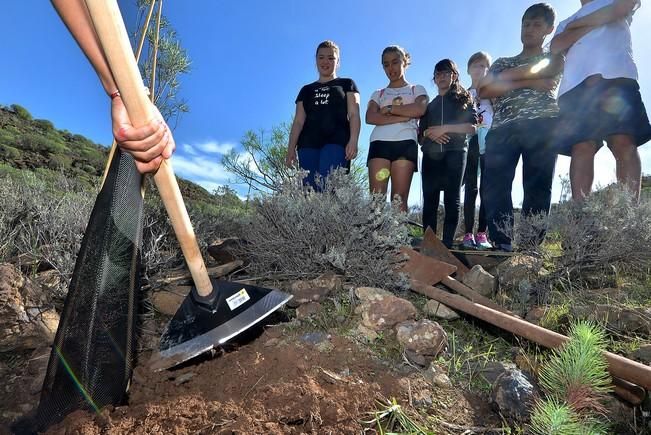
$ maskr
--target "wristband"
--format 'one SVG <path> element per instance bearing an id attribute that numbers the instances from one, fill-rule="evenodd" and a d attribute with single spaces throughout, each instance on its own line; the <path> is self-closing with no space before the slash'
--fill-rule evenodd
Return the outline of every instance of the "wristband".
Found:
<path id="1" fill-rule="evenodd" d="M 111 99 L 112 100 L 116 98 L 117 97 L 121 96 L 121 95 L 118 89 L 112 93 L 108 94 Z M 150 91 L 148 87 L 145 87 L 145 93 L 148 97 L 150 95 Z"/>

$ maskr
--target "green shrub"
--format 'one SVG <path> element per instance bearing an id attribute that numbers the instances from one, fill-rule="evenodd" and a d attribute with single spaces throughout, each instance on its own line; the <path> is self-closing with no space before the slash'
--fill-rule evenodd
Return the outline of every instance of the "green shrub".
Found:
<path id="1" fill-rule="evenodd" d="M 15 145 L 17 141 L 16 136 L 15 134 L 10 132 L 3 129 L 4 130 L 0 130 L 0 144 L 11 146 L 15 146 Z"/>
<path id="2" fill-rule="evenodd" d="M 374 286 L 390 289 L 407 287 L 405 278 L 391 272 L 399 247 L 408 244 L 408 231 L 406 223 L 406 215 L 387 203 L 383 197 L 371 197 L 365 188 L 342 171 L 335 171 L 328 179 L 322 192 L 314 192 L 302 185 L 302 177 L 291 178 L 282 185 L 278 193 L 258 199 L 254 205 L 250 224 L 246 226 L 245 238 L 248 243 L 242 249 L 251 262 L 248 268 L 253 274 L 294 279 L 310 277 L 329 271 L 342 274 L 355 285 Z"/>
<path id="3" fill-rule="evenodd" d="M 56 131 L 56 130 L 52 122 L 48 120 L 44 119 L 36 119 L 34 120 L 33 121 L 33 125 L 42 130 L 45 132 L 49 132 Z"/>
<path id="4" fill-rule="evenodd" d="M 50 154 L 48 163 L 47 164 L 49 168 L 54 169 L 60 169 L 65 170 L 70 168 L 72 164 L 72 158 L 66 155 L 62 154 Z"/>
<path id="5" fill-rule="evenodd" d="M 55 182 L 51 183 L 33 173 L 26 171 L 0 177 L 0 232 L 3 236 L 0 246 L 0 261 L 5 261 L 9 258 L 26 253 L 51 265 L 61 278 L 61 283 L 54 296 L 61 299 L 66 291 L 90 212 L 94 195 L 87 191 L 76 191 L 73 185 L 69 185 L 68 180 L 59 174 Z"/>
<path id="6" fill-rule="evenodd" d="M 13 161 L 17 160 L 21 158 L 22 154 L 20 150 L 8 145 L 4 145 L 0 143 L 0 158 L 9 161 Z"/>
<path id="7" fill-rule="evenodd" d="M 21 118 L 25 120 L 32 120 L 32 116 L 28 110 L 21 106 L 17 104 L 13 104 L 10 106 L 14 113 L 15 113 Z"/>
<path id="8" fill-rule="evenodd" d="M 571 326 L 570 339 L 560 348 L 552 351 L 552 356 L 540 371 L 540 383 L 547 400 L 540 401 L 533 410 L 530 427 L 532 433 L 536 435 L 559 434 L 593 434 L 607 434 L 607 427 L 598 419 L 607 413 L 603 404 L 608 392 L 612 391 L 611 380 L 608 370 L 608 365 L 603 353 L 605 349 L 605 333 L 590 322 L 579 322 Z"/>

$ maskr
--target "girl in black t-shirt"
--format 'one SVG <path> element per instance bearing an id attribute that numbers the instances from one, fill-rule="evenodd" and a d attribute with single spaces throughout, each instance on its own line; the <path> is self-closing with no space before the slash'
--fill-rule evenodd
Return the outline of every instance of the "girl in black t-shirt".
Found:
<path id="1" fill-rule="evenodd" d="M 338 167 L 349 167 L 350 161 L 357 156 L 360 127 L 359 106 L 359 94 L 353 79 L 339 78 L 335 75 L 339 65 L 339 48 L 333 41 L 324 41 L 318 45 L 316 53 L 316 63 L 319 74 L 319 80 L 302 87 L 296 99 L 296 111 L 290 134 L 286 162 L 287 166 L 294 166 L 297 158 L 300 168 L 309 171 L 304 183 L 310 185 L 316 190 L 321 189 L 314 176 L 327 177 L 331 170 Z"/>
<path id="2" fill-rule="evenodd" d="M 440 190 L 444 192 L 445 217 L 442 241 L 449 249 L 452 245 L 459 219 L 460 203 L 460 190 L 466 163 L 468 136 L 476 133 L 477 117 L 472 98 L 468 91 L 460 85 L 458 68 L 454 62 L 445 58 L 436 64 L 433 78 L 438 90 L 438 96 L 430 102 L 419 124 L 419 141 L 422 147 L 423 228 L 431 227 L 436 233 Z"/>

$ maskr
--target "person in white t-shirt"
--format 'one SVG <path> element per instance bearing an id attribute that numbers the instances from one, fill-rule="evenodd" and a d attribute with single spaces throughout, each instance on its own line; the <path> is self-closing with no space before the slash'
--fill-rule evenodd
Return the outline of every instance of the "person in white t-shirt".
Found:
<path id="1" fill-rule="evenodd" d="M 641 183 L 641 162 L 637 147 L 651 139 L 651 127 L 639 90 L 637 67 L 633 58 L 630 26 L 633 14 L 640 5 L 640 0 L 581 0 L 582 6 L 575 14 L 560 23 L 550 46 L 553 53 L 566 53 L 564 73 L 559 90 L 560 123 L 559 128 L 559 153 L 571 156 L 570 177 L 573 199 L 581 201 L 591 191 L 594 175 L 594 156 L 605 140 L 616 160 L 616 174 L 618 183 L 628 188 L 639 199 Z"/>
<path id="2" fill-rule="evenodd" d="M 383 49 L 382 60 L 383 69 L 389 80 L 388 86 L 373 93 L 367 107 L 366 116 L 367 124 L 375 125 L 371 135 L 367 163 L 369 174 L 370 189 L 372 193 L 387 193 L 389 180 L 393 197 L 398 196 L 401 202 L 401 210 L 406 212 L 408 208 L 407 201 L 413 174 L 417 170 L 418 148 L 417 140 L 418 120 L 426 111 L 428 100 L 427 92 L 423 86 L 409 84 L 405 78 L 405 72 L 410 62 L 410 55 L 401 47 L 393 45 Z"/>
<path id="3" fill-rule="evenodd" d="M 463 248 L 484 250 L 493 248 L 488 240 L 487 231 L 488 223 L 486 218 L 485 203 L 481 193 L 481 187 L 483 183 L 485 142 L 486 136 L 492 124 L 493 112 L 492 101 L 487 98 L 479 98 L 477 89 L 481 80 L 486 76 L 491 65 L 491 57 L 488 53 L 481 51 L 470 56 L 467 65 L 467 71 L 472 81 L 468 90 L 474 101 L 478 118 L 477 133 L 470 138 L 464 178 L 464 219 L 465 233 L 462 244 Z M 476 207 L 476 200 L 479 192 L 480 206 L 478 220 L 477 233 L 473 235 Z M 480 182 L 478 187 L 478 177 Z"/>

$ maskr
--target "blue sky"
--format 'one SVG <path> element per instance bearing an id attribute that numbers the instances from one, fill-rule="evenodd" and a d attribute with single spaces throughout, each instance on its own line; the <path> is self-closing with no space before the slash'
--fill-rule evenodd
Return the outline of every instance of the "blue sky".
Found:
<path id="1" fill-rule="evenodd" d="M 294 100 L 301 86 L 318 78 L 314 64 L 314 49 L 321 40 L 332 39 L 340 45 L 342 52 L 340 75 L 353 78 L 360 89 L 363 113 L 370 94 L 387 83 L 380 64 L 380 53 L 385 46 L 394 43 L 404 46 L 412 55 L 412 65 L 407 72 L 409 82 L 425 85 L 431 97 L 434 93 L 431 75 L 434 64 L 442 58 L 450 57 L 464 69 L 468 57 L 477 50 L 487 50 L 494 58 L 516 54 L 520 51 L 519 28 L 522 13 L 533 1 L 501 0 L 480 9 L 473 0 L 449 2 L 418 0 L 399 3 L 374 0 L 332 0 L 326 3 L 292 0 L 274 2 L 257 0 L 234 2 L 211 0 L 166 0 L 164 11 L 192 60 L 192 72 L 182 78 L 181 96 L 189 103 L 191 112 L 182 116 L 175 131 L 178 148 L 172 162 L 178 175 L 198 182 L 210 190 L 234 180 L 220 165 L 221 154 L 232 148 L 240 149 L 239 142 L 246 130 L 270 129 L 274 125 L 289 121 L 294 112 Z M 4 1 L 0 22 L 4 34 L 3 65 L 0 69 L 0 105 L 16 103 L 24 106 L 37 118 L 49 119 L 59 128 L 82 134 L 99 143 L 110 144 L 109 102 L 93 72 L 49 3 L 43 0 Z M 636 14 L 633 25 L 634 50 L 640 73 L 640 85 L 645 103 L 651 110 L 651 58 L 642 43 L 651 39 L 651 7 L 647 3 Z M 605 148 L 598 155 L 596 175 L 598 183 L 605 184 L 614 180 L 614 161 Z M 553 0 L 559 19 L 567 17 L 580 6 L 579 0 Z M 128 27 L 135 25 L 135 0 L 119 0 Z M 360 159 L 365 160 L 371 126 L 362 125 Z M 651 146 L 641 148 L 644 172 L 651 173 Z M 414 177 L 409 205 L 417 203 L 421 194 L 419 177 Z M 521 201 L 520 178 L 516 178 L 513 194 L 516 205 Z M 567 172 L 569 159 L 559 158 L 557 176 Z M 558 200 L 559 183 L 555 183 L 554 200 Z M 461 79 L 470 84 L 466 74 Z"/>

